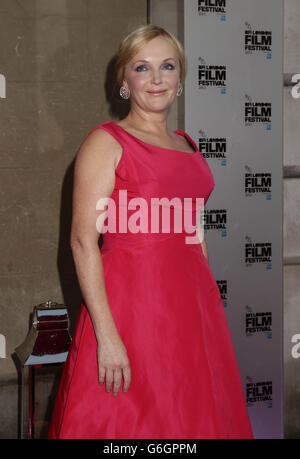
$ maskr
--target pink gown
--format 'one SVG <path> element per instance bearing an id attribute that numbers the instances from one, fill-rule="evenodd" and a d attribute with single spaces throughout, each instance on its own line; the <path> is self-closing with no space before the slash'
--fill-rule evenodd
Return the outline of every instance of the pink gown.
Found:
<path id="1" fill-rule="evenodd" d="M 132 198 L 142 197 L 148 206 L 150 216 L 151 198 L 180 198 L 183 204 L 185 198 L 204 198 L 205 204 L 215 185 L 209 166 L 190 136 L 182 131 L 175 131 L 194 147 L 195 153 L 174 150 L 148 144 L 136 138 L 114 122 L 109 120 L 92 129 L 101 128 L 110 133 L 123 147 L 122 155 L 115 172 L 115 187 L 111 197 L 116 204 L 116 232 L 104 232 L 101 250 L 107 296 L 117 329 L 126 348 L 131 367 L 132 381 L 128 392 L 123 394 L 122 385 L 117 397 L 105 392 L 105 385 L 99 385 L 96 352 L 96 339 L 87 307 L 82 303 L 72 342 L 60 383 L 47 438 L 82 439 L 197 439 L 253 438 L 235 354 L 219 289 L 200 244 L 186 244 L 186 231 L 175 232 L 174 213 L 170 212 L 170 230 L 164 233 L 159 222 L 159 232 L 151 232 L 150 218 L 148 222 L 148 232 L 118 232 L 119 210 L 126 210 L 118 192 L 127 191 L 127 206 Z M 140 207 L 127 209 L 127 221 Z"/>

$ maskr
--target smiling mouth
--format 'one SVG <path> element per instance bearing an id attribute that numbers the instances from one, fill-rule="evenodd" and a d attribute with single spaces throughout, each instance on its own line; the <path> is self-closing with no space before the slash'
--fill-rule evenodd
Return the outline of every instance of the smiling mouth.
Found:
<path id="1" fill-rule="evenodd" d="M 158 95 L 162 94 L 166 92 L 166 90 L 161 90 L 163 91 L 148 91 L 148 93 L 154 95 Z"/>

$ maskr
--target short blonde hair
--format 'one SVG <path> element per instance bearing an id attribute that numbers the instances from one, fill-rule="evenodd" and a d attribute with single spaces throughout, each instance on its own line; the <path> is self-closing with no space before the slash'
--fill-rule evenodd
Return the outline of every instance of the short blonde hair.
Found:
<path id="1" fill-rule="evenodd" d="M 121 87 L 122 86 L 125 73 L 125 67 L 136 54 L 152 39 L 158 37 L 164 37 L 175 49 L 179 60 L 180 68 L 180 79 L 182 83 L 185 81 L 186 75 L 186 62 L 183 48 L 181 44 L 174 35 L 163 28 L 159 26 L 151 24 L 141 26 L 126 36 L 121 42 L 119 48 L 115 66 L 117 75 L 117 81 Z"/>

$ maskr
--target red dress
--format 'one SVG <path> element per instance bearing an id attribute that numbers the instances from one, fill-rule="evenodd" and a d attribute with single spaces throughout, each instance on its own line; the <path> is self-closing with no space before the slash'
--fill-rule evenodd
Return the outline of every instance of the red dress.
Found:
<path id="1" fill-rule="evenodd" d="M 200 244 L 186 244 L 186 231 L 172 233 L 172 211 L 170 220 L 171 228 L 167 233 L 162 231 L 160 217 L 159 232 L 152 231 L 148 220 L 148 232 L 118 232 L 119 209 L 125 210 L 119 191 L 127 192 L 127 206 L 132 198 L 142 197 L 148 206 L 150 216 L 151 198 L 190 198 L 203 197 L 206 202 L 215 185 L 209 166 L 192 139 L 184 131 L 174 131 L 186 138 L 196 150 L 194 154 L 151 145 L 139 140 L 113 121 L 108 121 L 94 127 L 104 129 L 117 139 L 124 149 L 115 172 L 115 187 L 111 197 L 116 203 L 116 232 L 104 232 L 101 250 L 107 295 L 116 326 L 126 348 L 131 367 L 132 381 L 128 392 L 123 394 L 122 385 L 117 397 L 105 392 L 105 384 L 101 386 L 98 381 L 95 334 L 87 308 L 82 304 L 69 353 L 61 379 L 49 430 L 48 438 L 141 439 L 253 438 L 238 368 L 225 313 L 218 286 Z M 138 206 L 127 210 L 127 221 L 138 210 Z"/>

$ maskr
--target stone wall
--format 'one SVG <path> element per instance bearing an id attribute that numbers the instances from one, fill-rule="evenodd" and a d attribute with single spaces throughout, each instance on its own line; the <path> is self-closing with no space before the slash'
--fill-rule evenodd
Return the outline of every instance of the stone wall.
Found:
<path id="1" fill-rule="evenodd" d="M 72 178 L 75 155 L 89 130 L 106 120 L 115 118 L 125 109 L 118 102 L 118 94 L 113 91 L 113 60 L 121 38 L 140 25 L 147 23 L 147 0 L 141 0 L 9 0 L 0 0 L 0 73 L 6 80 L 6 98 L 0 98 L 0 172 L 1 192 L 0 196 L 1 228 L 0 251 L 1 255 L 0 276 L 1 303 L 0 308 L 0 333 L 6 341 L 5 358 L 0 358 L 0 438 L 15 438 L 17 434 L 17 413 L 18 399 L 17 373 L 12 354 L 16 346 L 22 343 L 28 331 L 30 314 L 34 306 L 50 299 L 67 305 L 70 313 L 72 331 L 78 314 L 81 298 L 69 243 L 71 218 Z M 3 88 L 3 77 L 0 82 Z"/>

